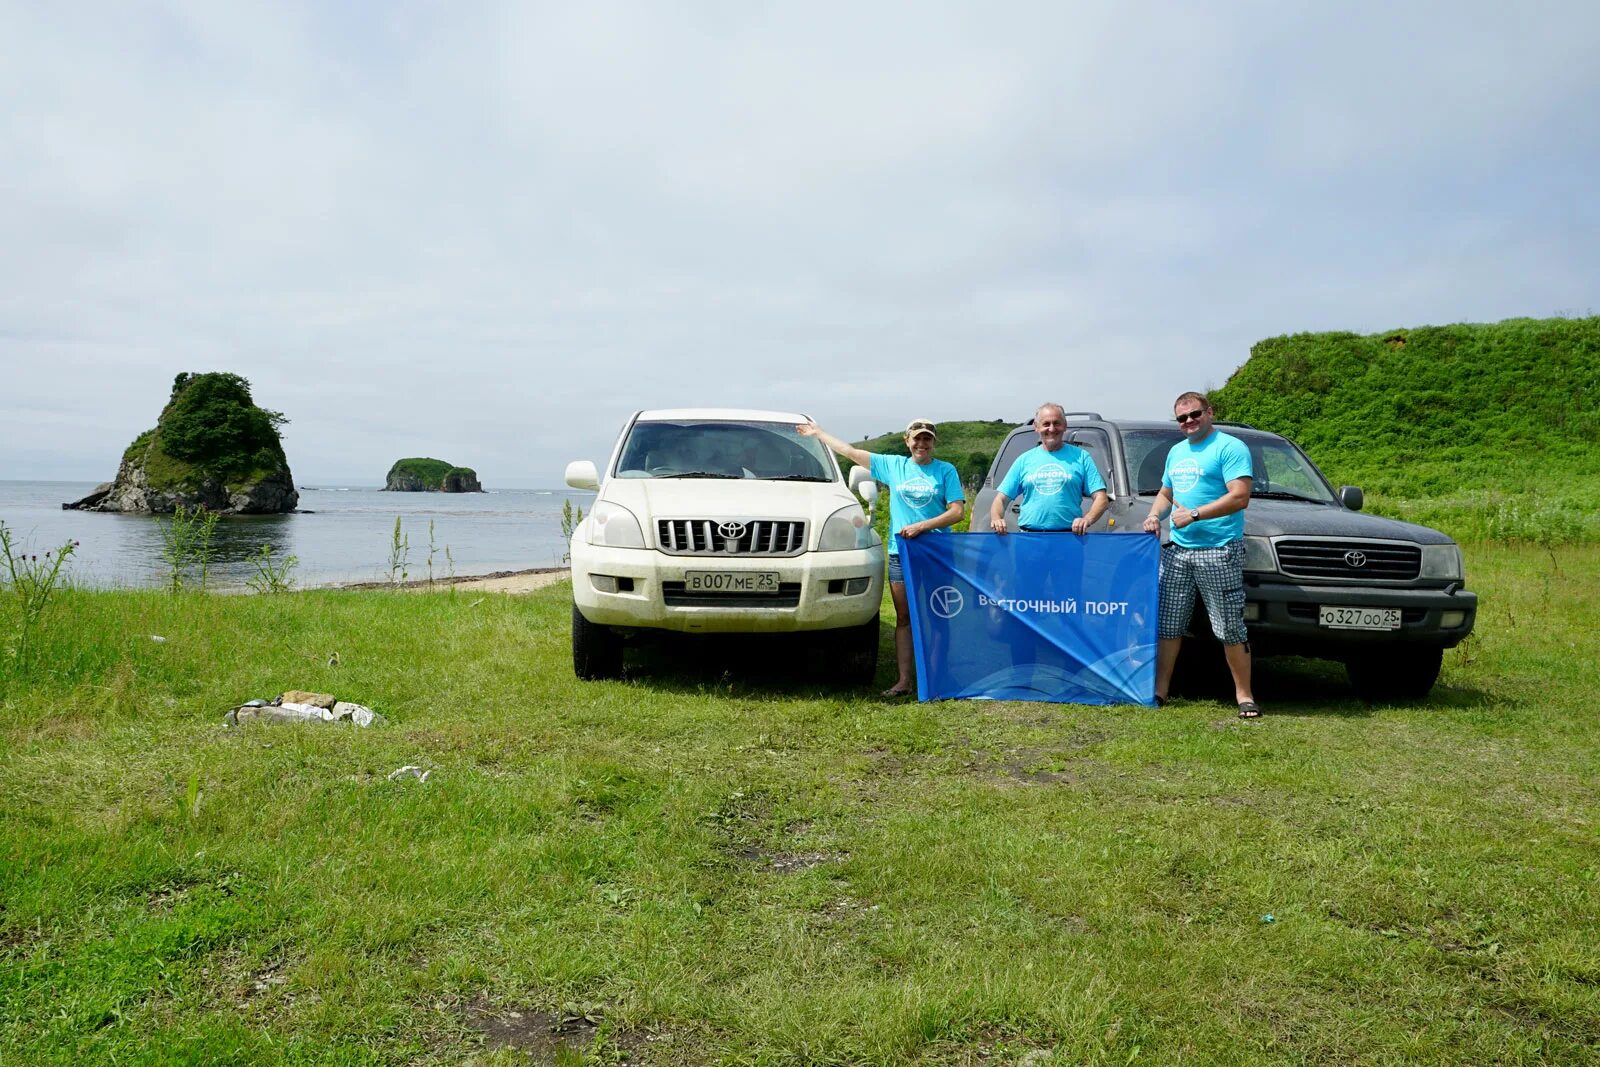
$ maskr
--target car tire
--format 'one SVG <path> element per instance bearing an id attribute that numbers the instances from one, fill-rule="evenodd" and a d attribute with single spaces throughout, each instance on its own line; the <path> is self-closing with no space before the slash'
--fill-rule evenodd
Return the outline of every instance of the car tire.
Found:
<path id="1" fill-rule="evenodd" d="M 844 685 L 852 687 L 870 686 L 874 681 L 877 671 L 881 640 L 879 615 L 874 615 L 868 622 L 840 631 L 837 639 L 839 676 Z"/>
<path id="2" fill-rule="evenodd" d="M 573 669 L 576 676 L 583 680 L 599 680 L 621 678 L 623 671 L 623 645 L 621 637 L 610 627 L 588 621 L 574 604 L 572 610 L 571 636 Z"/>
<path id="3" fill-rule="evenodd" d="M 1389 649 L 1366 651 L 1347 660 L 1345 664 L 1350 682 L 1360 697 L 1370 702 L 1417 700 L 1425 698 L 1436 682 L 1442 667 L 1442 648 L 1430 646 L 1404 646 Z"/>

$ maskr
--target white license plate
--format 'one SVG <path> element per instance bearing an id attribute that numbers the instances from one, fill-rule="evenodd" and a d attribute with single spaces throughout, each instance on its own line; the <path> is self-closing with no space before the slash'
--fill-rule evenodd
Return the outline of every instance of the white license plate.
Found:
<path id="1" fill-rule="evenodd" d="M 689 571 L 685 574 L 686 590 L 693 592 L 775 593 L 779 590 L 778 574 L 774 572 L 743 572 Z"/>
<path id="2" fill-rule="evenodd" d="M 1384 631 L 1400 629 L 1402 620 L 1401 610 L 1396 608 L 1353 607 L 1324 605 L 1319 607 L 1319 624 L 1326 628 Z"/>

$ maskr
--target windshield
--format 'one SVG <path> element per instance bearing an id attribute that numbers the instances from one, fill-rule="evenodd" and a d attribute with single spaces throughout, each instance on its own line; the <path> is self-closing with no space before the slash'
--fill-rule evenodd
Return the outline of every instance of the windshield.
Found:
<path id="1" fill-rule="evenodd" d="M 1225 429 L 1227 433 L 1241 440 L 1249 449 L 1253 467 L 1252 498 L 1297 499 L 1331 504 L 1335 499 L 1332 491 L 1304 454 L 1288 440 L 1275 435 Z M 1146 496 L 1159 492 L 1167 454 L 1171 447 L 1183 439 L 1182 431 L 1174 430 L 1132 430 L 1123 432 L 1123 440 L 1129 471 L 1134 475 L 1136 492 Z"/>
<path id="2" fill-rule="evenodd" d="M 835 468 L 820 440 L 800 436 L 789 423 L 713 420 L 637 421 L 622 448 L 614 476 L 625 478 L 730 478 L 827 482 L 835 479 Z"/>

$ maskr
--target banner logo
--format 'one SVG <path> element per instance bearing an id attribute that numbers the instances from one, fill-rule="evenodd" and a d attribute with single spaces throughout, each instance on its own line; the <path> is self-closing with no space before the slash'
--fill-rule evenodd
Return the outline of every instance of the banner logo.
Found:
<path id="1" fill-rule="evenodd" d="M 934 589 L 929 596 L 929 606 L 933 613 L 942 619 L 949 619 L 958 614 L 963 610 L 965 599 L 962 593 L 956 588 L 946 585 Z"/>

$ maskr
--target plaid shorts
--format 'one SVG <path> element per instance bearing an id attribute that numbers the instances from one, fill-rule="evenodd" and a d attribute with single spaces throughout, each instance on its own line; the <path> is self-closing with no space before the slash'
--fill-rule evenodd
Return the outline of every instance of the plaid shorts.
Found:
<path id="1" fill-rule="evenodd" d="M 1245 598 L 1243 582 L 1244 541 L 1236 540 L 1216 548 L 1185 548 L 1172 543 L 1162 546 L 1159 576 L 1159 637 L 1164 639 L 1184 636 L 1193 613 L 1195 596 L 1198 591 L 1205 603 L 1212 631 L 1224 645 L 1245 644 L 1248 635 L 1243 616 Z"/>

